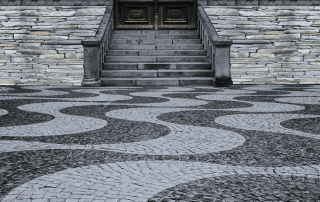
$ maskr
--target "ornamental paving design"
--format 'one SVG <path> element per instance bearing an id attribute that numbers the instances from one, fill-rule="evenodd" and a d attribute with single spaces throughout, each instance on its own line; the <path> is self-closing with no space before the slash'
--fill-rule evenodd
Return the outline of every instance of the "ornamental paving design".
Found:
<path id="1" fill-rule="evenodd" d="M 167 86 L 83 88 L 79 87 L 37 86 L 0 86 L 0 202 L 7 202 L 61 202 L 86 201 L 95 202 L 101 201 L 110 202 L 134 201 L 141 202 L 163 202 L 256 201 L 320 201 L 320 85 L 234 85 L 230 87 L 193 86 L 175 87 Z"/>

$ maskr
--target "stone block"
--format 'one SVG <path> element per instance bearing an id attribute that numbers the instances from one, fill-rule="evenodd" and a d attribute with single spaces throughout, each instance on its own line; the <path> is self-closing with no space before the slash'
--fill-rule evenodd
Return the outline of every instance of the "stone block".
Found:
<path id="1" fill-rule="evenodd" d="M 84 53 L 76 53 L 69 52 L 65 53 L 65 58 L 74 58 L 75 59 L 84 58 Z"/>
<path id="2" fill-rule="evenodd" d="M 15 22 L 9 21 L 7 22 L 2 22 L 2 25 L 6 27 L 19 26 L 32 25 L 36 25 L 35 22 Z"/>
<path id="3" fill-rule="evenodd" d="M 275 55 L 270 53 L 271 54 L 264 53 L 266 54 L 262 53 L 250 53 L 250 57 L 255 58 L 275 58 L 276 56 Z"/>
<path id="4" fill-rule="evenodd" d="M 20 43 L 19 46 L 24 47 L 32 46 L 33 47 L 38 47 L 42 44 L 40 43 Z"/>
<path id="5" fill-rule="evenodd" d="M 208 16 L 214 15 L 221 16 L 239 16 L 239 10 L 237 9 L 232 9 L 221 7 L 213 7 L 207 8 L 209 7 L 204 7 L 204 9 Z"/>
<path id="6" fill-rule="evenodd" d="M 230 55 L 231 58 L 238 58 L 245 57 L 249 57 L 249 52 L 231 52 Z"/>
<path id="7" fill-rule="evenodd" d="M 100 21 L 95 20 L 93 21 L 69 21 L 59 22 L 59 25 L 96 25 L 94 24 L 98 25 L 102 22 Z"/>
<path id="8" fill-rule="evenodd" d="M 57 17 L 62 16 L 74 16 L 75 14 L 75 9 L 63 9 L 65 10 L 53 11 L 41 11 L 36 14 L 39 16 L 59 16 Z"/>
<path id="9" fill-rule="evenodd" d="M 41 59 L 45 59 L 50 58 L 48 59 L 59 58 L 64 58 L 64 54 L 41 54 L 39 58 Z"/>
<path id="10" fill-rule="evenodd" d="M 241 10 L 243 11 L 239 11 L 239 15 L 242 16 L 259 16 L 257 17 L 265 16 L 269 16 L 274 17 L 272 16 L 276 16 L 280 13 L 278 13 L 274 11 L 259 11 L 245 10 Z"/>
<path id="11" fill-rule="evenodd" d="M 282 34 L 278 35 L 258 35 L 250 36 L 246 36 L 247 39 L 252 40 L 271 40 L 284 39 L 288 40 L 286 39 L 300 39 L 300 34 Z"/>
<path id="12" fill-rule="evenodd" d="M 15 56 L 11 57 L 10 61 L 13 62 L 24 62 L 25 63 L 32 62 L 32 58 L 28 57 L 18 57 Z M 1 57 L 0 60 L 1 62 Z"/>
<path id="13" fill-rule="evenodd" d="M 284 31 L 269 31 L 264 33 L 267 35 L 277 35 L 284 34 Z"/>
<path id="14" fill-rule="evenodd" d="M 97 25 L 78 25 L 78 28 L 81 29 L 98 29 L 99 27 L 98 23 Z"/>
<path id="15" fill-rule="evenodd" d="M 31 35 L 49 35 L 49 32 L 46 32 L 37 31 L 33 32 L 30 32 Z"/>
<path id="16" fill-rule="evenodd" d="M 77 16 L 86 15 L 90 16 L 95 15 L 104 15 L 106 8 L 107 7 L 92 7 L 90 8 L 76 9 L 75 14 Z"/>
<path id="17" fill-rule="evenodd" d="M 320 76 L 320 71 L 306 71 L 305 75 L 309 75 Z"/>
<path id="18" fill-rule="evenodd" d="M 14 54 L 18 51 L 16 50 L 4 50 L 4 53 L 7 54 L 12 55 L 10 54 Z"/>
<path id="19" fill-rule="evenodd" d="M 68 38 L 68 36 L 37 36 L 33 35 L 21 34 L 14 34 L 14 39 L 31 39 L 42 40 L 40 39 L 47 40 L 67 40 Z"/>

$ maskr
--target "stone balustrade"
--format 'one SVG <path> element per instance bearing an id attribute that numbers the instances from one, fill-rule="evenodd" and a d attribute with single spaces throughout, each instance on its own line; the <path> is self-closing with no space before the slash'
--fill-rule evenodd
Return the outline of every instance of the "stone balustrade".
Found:
<path id="1" fill-rule="evenodd" d="M 320 35 L 319 31 L 320 27 L 320 7 L 312 6 L 270 6 L 252 7 L 248 6 L 244 7 L 240 6 L 234 7 L 216 7 L 204 6 L 204 9 L 216 30 L 219 36 L 224 36 L 233 41 L 231 48 L 231 73 L 234 84 L 254 84 L 277 83 L 316 84 L 320 83 Z"/>

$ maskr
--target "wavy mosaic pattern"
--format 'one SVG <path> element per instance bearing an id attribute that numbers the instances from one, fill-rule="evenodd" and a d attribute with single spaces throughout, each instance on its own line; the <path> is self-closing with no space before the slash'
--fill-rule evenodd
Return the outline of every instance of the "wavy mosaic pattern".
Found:
<path id="1" fill-rule="evenodd" d="M 320 200 L 320 173 L 320 86 L 314 85 L 238 85 L 227 88 L 217 88 L 209 86 L 164 87 L 119 87 L 89 88 L 40 86 L 30 87 L 0 87 L 0 120 L 9 123 L 12 118 L 12 124 L 0 126 L 0 202 L 23 201 L 136 201 L 141 202 L 182 201 L 248 200 L 257 201 L 280 200 L 286 201 L 295 200 L 301 201 Z M 274 185 L 281 187 L 275 190 Z"/>

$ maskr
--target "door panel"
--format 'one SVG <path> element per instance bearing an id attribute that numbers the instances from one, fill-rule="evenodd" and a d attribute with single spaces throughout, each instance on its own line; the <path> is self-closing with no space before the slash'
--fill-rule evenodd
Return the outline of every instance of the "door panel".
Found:
<path id="1" fill-rule="evenodd" d="M 130 0 L 115 0 L 115 29 L 196 29 L 196 16 L 197 0 Z"/>
<path id="2" fill-rule="evenodd" d="M 153 17 L 154 10 L 152 4 L 152 3 L 145 2 L 141 3 L 123 2 L 118 2 L 118 7 L 115 8 L 115 28 L 118 29 L 153 29 L 154 20 Z"/>

